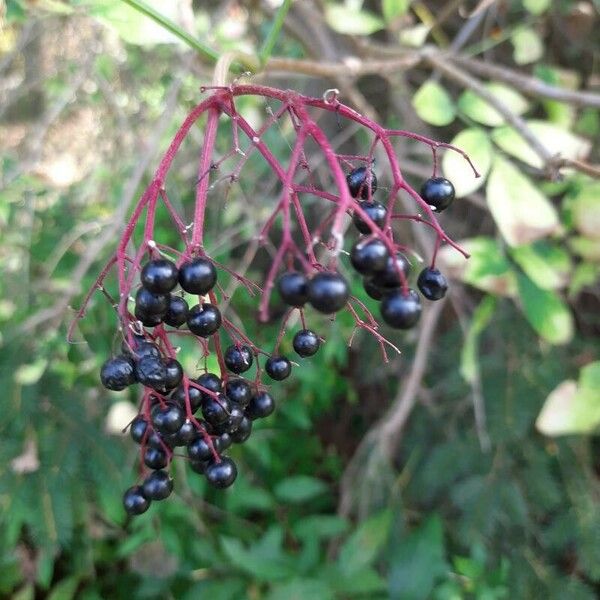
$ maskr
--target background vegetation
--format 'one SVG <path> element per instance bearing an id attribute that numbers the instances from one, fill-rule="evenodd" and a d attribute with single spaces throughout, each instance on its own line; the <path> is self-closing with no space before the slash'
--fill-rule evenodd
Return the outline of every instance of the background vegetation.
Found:
<path id="1" fill-rule="evenodd" d="M 600 239 L 600 72 L 599 3 L 543 0 L 466 2 L 419 0 L 176 1 L 151 3 L 171 22 L 174 34 L 139 12 L 143 3 L 102 0 L 10 0 L 0 4 L 0 137 L 1 143 L 0 238 L 0 598 L 35 598 L 320 599 L 597 598 L 600 591 L 600 366 L 598 362 Z M 464 239 L 474 256 L 465 264 L 444 253 L 445 270 L 454 276 L 449 300 L 429 307 L 416 334 L 391 335 L 404 354 L 383 365 L 373 341 L 359 335 L 348 349 L 351 322 L 321 323 L 328 339 L 319 358 L 298 369 L 279 391 L 280 408 L 239 452 L 240 476 L 231 491 L 213 492 L 178 464 L 176 496 L 133 521 L 126 521 L 120 496 L 135 474 L 135 447 L 118 429 L 133 399 L 99 389 L 98 367 L 114 346 L 114 314 L 99 294 L 80 330 L 77 344 L 66 344 L 66 328 L 85 290 L 112 249 L 126 215 L 178 123 L 200 97 L 199 86 L 211 80 L 215 57 L 236 51 L 234 68 L 256 70 L 255 80 L 316 95 L 337 86 L 344 101 L 384 122 L 457 144 L 469 152 L 483 175 L 474 181 L 452 154 L 444 156 L 443 169 L 461 195 L 442 221 L 451 235 Z M 255 179 L 210 213 L 211 252 L 223 263 L 244 261 L 244 236 L 275 197 L 270 172 L 257 160 Z M 199 127 L 178 161 L 177 202 L 189 206 L 194 165 L 202 134 Z M 430 174 L 430 153 L 409 142 L 400 148 L 404 170 L 417 183 Z M 277 328 L 254 323 L 255 306 L 240 295 L 236 308 L 254 339 L 269 340 Z M 407 228 L 407 238 L 418 250 L 429 242 Z M 248 103 L 247 110 L 260 122 L 263 108 Z M 169 240 L 167 220 L 158 229 Z"/>

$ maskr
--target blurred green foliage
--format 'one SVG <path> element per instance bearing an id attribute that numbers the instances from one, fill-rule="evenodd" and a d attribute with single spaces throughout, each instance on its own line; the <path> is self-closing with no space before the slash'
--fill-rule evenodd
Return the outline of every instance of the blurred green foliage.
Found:
<path id="1" fill-rule="evenodd" d="M 83 176 L 61 186 L 27 164 L 16 145 L 3 154 L 0 208 L 0 597 L 24 600 L 42 597 L 58 600 L 179 598 L 294 600 L 316 599 L 483 600 L 511 598 L 594 599 L 600 591 L 600 447 L 597 436 L 600 389 L 597 374 L 598 347 L 599 187 L 588 176 L 567 172 L 561 182 L 541 183 L 539 158 L 491 107 L 471 92 L 422 77 L 414 89 L 414 105 L 423 126 L 446 127 L 435 134 L 470 151 L 483 177 L 473 182 L 448 153 L 442 164 L 462 197 L 484 190 L 489 211 L 462 229 L 472 258 L 465 264 L 444 253 L 445 266 L 462 290 L 463 329 L 449 308 L 435 340 L 418 404 L 402 437 L 390 474 L 382 471 L 370 513 L 351 519 L 338 515 L 339 485 L 346 464 L 370 426 L 383 413 L 410 371 L 415 339 L 401 336 L 402 358 L 384 366 L 373 341 L 359 335 L 349 350 L 352 322 L 345 318 L 319 324 L 327 342 L 316 358 L 306 360 L 277 392 L 278 408 L 233 455 L 240 465 L 238 481 L 227 493 L 212 491 L 179 460 L 174 497 L 131 522 L 121 508 L 121 493 L 135 477 L 136 450 L 127 438 L 107 429 L 106 413 L 128 394 L 109 394 L 99 388 L 97 373 L 102 360 L 117 346 L 114 317 L 108 301 L 98 293 L 73 345 L 64 341 L 72 310 L 53 312 L 63 297 L 75 307 L 109 253 L 111 244 L 100 246 L 84 275 L 72 282 L 86 251 L 110 224 L 148 140 L 157 127 L 174 82 L 181 81 L 178 99 L 149 164 L 149 170 L 188 108 L 198 99 L 198 81 L 170 36 L 119 3 L 92 1 L 69 3 L 46 0 L 34 15 L 25 1 L 8 1 L 2 51 L 12 52 L 19 33 L 37 20 L 60 40 L 64 25 L 86 26 L 95 40 L 100 31 L 106 42 L 93 57 L 88 86 L 77 96 L 76 106 L 99 114 L 101 133 Z M 577 110 L 557 102 L 528 100 L 505 84 L 491 83 L 487 88 L 524 118 L 550 148 L 568 157 L 597 156 L 598 110 Z M 580 75 L 568 56 L 553 63 L 539 26 L 567 13 L 574 3 L 530 0 L 510 9 L 502 35 L 480 42 L 488 49 L 504 40 L 516 65 L 534 64 L 538 78 L 560 85 Z M 394 39 L 439 40 L 439 31 L 428 26 L 422 3 L 384 1 L 380 3 L 326 2 L 325 21 L 336 31 L 365 37 L 385 29 Z M 222 206 L 210 206 L 208 236 L 218 262 L 237 261 L 276 192 L 241 182 Z M 209 39 L 218 52 L 233 49 L 257 54 L 273 30 L 264 23 L 232 36 L 241 14 L 198 5 L 193 15 L 198 35 Z M 185 148 L 171 185 L 178 207 L 190 207 L 195 147 L 202 136 L 199 128 Z M 232 301 L 250 336 L 266 343 L 276 335 L 277 324 L 257 325 L 255 300 L 238 290 Z M 42 72 L 45 103 L 58 103 L 83 62 L 76 52 L 62 71 Z M 482 451 L 480 426 L 474 419 L 472 397 L 479 382 L 487 416 L 488 451 Z M 566 379 L 575 385 L 556 413 L 556 394 L 542 425 L 534 426 L 545 403 Z M 283 55 L 301 56 L 303 45 L 282 35 L 273 47 Z M 285 132 L 270 133 L 266 143 L 281 157 L 289 151 Z M 265 163 L 254 159 L 248 164 L 258 183 L 269 181 Z M 156 236 L 168 243 L 173 235 L 166 215 L 160 215 Z M 259 279 L 269 256 L 259 254 L 254 273 Z M 584 432 L 592 435 L 550 438 L 538 430 L 551 434 Z M 261 108 L 250 101 L 243 109 L 259 118 Z M 420 15 L 416 22 L 404 23 L 407 14 Z M 0 123 L 8 138 L 11 120 Z M 357 283 L 353 291 L 369 302 Z"/>

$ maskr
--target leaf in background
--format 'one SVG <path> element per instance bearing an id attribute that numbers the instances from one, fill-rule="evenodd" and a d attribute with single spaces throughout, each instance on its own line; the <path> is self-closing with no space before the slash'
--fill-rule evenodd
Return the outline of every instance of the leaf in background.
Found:
<path id="1" fill-rule="evenodd" d="M 296 522 L 293 527 L 294 534 L 300 538 L 310 538 L 325 539 L 337 536 L 346 532 L 349 526 L 348 521 L 345 519 L 336 515 L 311 515 Z"/>
<path id="2" fill-rule="evenodd" d="M 489 135 L 484 130 L 477 128 L 471 128 L 461 131 L 450 143 L 467 153 L 480 174 L 479 178 L 475 177 L 473 171 L 467 162 L 460 154 L 450 151 L 445 152 L 442 161 L 442 166 L 444 174 L 451 179 L 455 189 L 456 197 L 463 197 L 473 192 L 483 185 L 490 169 L 493 156 L 493 149 L 489 139 Z"/>
<path id="3" fill-rule="evenodd" d="M 385 21 L 389 23 L 391 21 L 407 13 L 411 3 L 411 0 L 382 0 L 382 11 Z"/>
<path id="4" fill-rule="evenodd" d="M 17 368 L 14 374 L 15 382 L 21 385 L 32 385 L 38 382 L 43 375 L 48 365 L 48 360 L 40 357 L 32 363 L 24 364 Z"/>
<path id="5" fill-rule="evenodd" d="M 525 316 L 532 326 L 541 337 L 552 344 L 563 344 L 568 342 L 572 339 L 574 331 L 573 317 L 568 307 L 556 293 L 541 289 L 525 275 L 518 273 L 517 277 L 519 296 Z"/>
<path id="6" fill-rule="evenodd" d="M 412 27 L 403 28 L 399 35 L 399 41 L 401 45 L 417 48 L 423 46 L 431 29 L 427 24 L 419 24 Z"/>
<path id="7" fill-rule="evenodd" d="M 541 288 L 547 290 L 559 289 L 567 285 L 572 271 L 572 263 L 568 252 L 560 247 L 551 244 L 544 240 L 540 240 L 531 244 L 514 247 L 509 251 L 512 257 L 535 284 Z"/>
<path id="8" fill-rule="evenodd" d="M 460 371 L 463 378 L 469 383 L 473 383 L 479 371 L 478 349 L 477 345 L 480 334 L 490 322 L 494 314 L 496 307 L 496 299 L 492 296 L 486 296 L 480 303 L 475 310 L 461 350 Z"/>
<path id="9" fill-rule="evenodd" d="M 483 236 L 459 241 L 460 246 L 471 255 L 468 261 L 453 248 L 446 246 L 438 253 L 440 266 L 445 273 L 452 278 L 459 279 L 484 291 L 501 296 L 516 296 L 517 292 L 515 273 L 496 240 Z"/>
<path id="10" fill-rule="evenodd" d="M 335 600 L 335 595 L 333 591 L 326 582 L 314 579 L 297 578 L 283 584 L 275 586 L 267 596 L 265 596 L 265 600 L 303 600 L 310 599 Z"/>
<path id="11" fill-rule="evenodd" d="M 513 57 L 516 64 L 523 65 L 532 63 L 537 61 L 544 55 L 544 45 L 538 33 L 530 27 L 519 27 L 514 32 L 511 39 L 513 46 Z"/>
<path id="12" fill-rule="evenodd" d="M 442 126 L 447 125 L 454 120 L 456 113 L 456 109 L 454 103 L 448 93 L 439 83 L 430 80 L 425 82 L 416 92 L 413 97 L 412 103 L 415 110 L 419 117 L 427 123 L 438 126 Z"/>
<path id="13" fill-rule="evenodd" d="M 339 570 L 346 574 L 350 574 L 372 564 L 388 539 L 393 515 L 391 509 L 385 509 L 362 522 L 356 530 L 343 545 L 340 551 L 337 563 Z"/>
<path id="14" fill-rule="evenodd" d="M 384 28 L 386 23 L 376 15 L 368 11 L 350 7 L 345 5 L 337 4 L 327 4 L 325 10 L 325 18 L 329 26 L 334 30 L 340 33 L 348 35 L 369 35 Z"/>
<path id="15" fill-rule="evenodd" d="M 78 576 L 72 576 L 62 580 L 52 588 L 50 595 L 48 596 L 48 600 L 72 600 L 75 596 L 79 585 L 80 577 Z"/>
<path id="16" fill-rule="evenodd" d="M 568 238 L 568 244 L 571 250 L 576 254 L 592 262 L 600 262 L 600 239 L 592 239 L 581 236 L 576 236 Z"/>
<path id="17" fill-rule="evenodd" d="M 389 584 L 390 598 L 394 600 L 424 600 L 430 597 L 431 592 L 437 580 L 450 570 L 445 558 L 442 521 L 439 516 L 433 515 L 418 527 L 391 547 L 390 552 L 390 565 Z"/>
<path id="18" fill-rule="evenodd" d="M 328 489 L 327 485 L 319 479 L 307 476 L 300 475 L 298 476 L 290 477 L 283 480 L 277 485 L 274 491 L 277 498 L 284 502 L 301 503 L 312 499 L 326 492 Z"/>
<path id="19" fill-rule="evenodd" d="M 489 126 L 498 126 L 504 124 L 504 118 L 486 101 L 472 91 L 468 90 L 462 93 L 458 101 L 458 108 L 467 116 L 477 122 Z M 502 104 L 513 113 L 520 115 L 524 113 L 528 108 L 529 104 L 525 97 L 520 94 L 510 87 L 500 83 L 493 82 L 485 85 L 486 89 Z"/>
<path id="20" fill-rule="evenodd" d="M 600 182 L 590 181 L 586 180 L 584 185 L 581 186 L 575 195 L 569 198 L 569 208 L 573 225 L 582 234 L 591 238 L 600 238 Z"/>
<path id="21" fill-rule="evenodd" d="M 496 155 L 487 185 L 487 202 L 493 217 L 501 233 L 509 245 L 516 246 L 529 243 L 558 231 L 560 227 L 557 213 L 554 207 L 550 202 L 514 165 Z"/>
<path id="22" fill-rule="evenodd" d="M 585 159 L 591 148 L 591 143 L 583 138 L 576 135 L 557 125 L 544 121 L 528 120 L 527 124 L 532 132 L 546 148 L 551 155 L 559 155 L 564 158 L 575 159 Z M 511 127 L 505 126 L 492 130 L 492 139 L 500 148 L 510 155 L 535 168 L 541 169 L 544 165 L 542 160 L 523 137 Z"/>
<path id="23" fill-rule="evenodd" d="M 560 435 L 592 433 L 600 424 L 600 361 L 596 361 L 585 366 L 581 371 L 578 383 L 572 380 L 563 381 L 549 394 L 539 415 L 536 422 L 537 429 L 545 435 L 556 436 Z"/>
<path id="24" fill-rule="evenodd" d="M 523 0 L 523 4 L 527 11 L 534 15 L 539 15 L 547 11 L 551 4 L 551 0 Z"/>

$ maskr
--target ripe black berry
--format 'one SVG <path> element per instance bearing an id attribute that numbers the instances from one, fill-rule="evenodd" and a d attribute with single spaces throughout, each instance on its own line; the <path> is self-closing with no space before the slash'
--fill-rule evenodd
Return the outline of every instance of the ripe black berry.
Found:
<path id="1" fill-rule="evenodd" d="M 163 437 L 160 433 L 152 429 L 149 434 L 146 438 L 145 442 L 147 446 L 161 450 L 164 450 L 165 445 L 169 445 L 167 439 Z"/>
<path id="2" fill-rule="evenodd" d="M 384 205 L 375 201 L 365 201 L 360 203 L 360 208 L 365 211 L 377 227 L 382 228 L 385 222 L 387 211 Z M 371 227 L 362 217 L 355 212 L 353 216 L 353 222 L 355 226 L 360 233 L 367 234 L 371 232 Z"/>
<path id="3" fill-rule="evenodd" d="M 399 273 L 400 270 L 404 275 L 406 279 L 410 272 L 411 267 L 409 262 L 405 256 L 401 253 L 397 253 L 395 257 L 388 256 L 388 258 L 384 269 L 374 273 L 371 279 L 372 283 L 383 290 L 387 290 L 399 287 L 403 283 Z"/>
<path id="4" fill-rule="evenodd" d="M 208 337 L 213 334 L 219 329 L 222 320 L 220 311 L 217 307 L 209 303 L 204 303 L 201 305 L 196 305 L 190 309 L 187 320 L 188 328 L 196 335 L 200 337 Z"/>
<path id="5" fill-rule="evenodd" d="M 136 306 L 134 310 L 134 315 L 137 320 L 141 322 L 144 327 L 151 328 L 161 324 L 163 320 L 161 315 L 152 315 L 145 312 Z"/>
<path id="6" fill-rule="evenodd" d="M 229 414 L 227 421 L 223 425 L 225 431 L 222 433 L 230 434 L 235 432 L 238 428 L 241 422 L 245 415 L 244 410 L 241 406 L 237 405 L 230 405 L 230 409 Z"/>
<path id="7" fill-rule="evenodd" d="M 214 438 L 213 443 L 215 445 L 215 449 L 220 453 L 228 449 L 233 443 L 230 433 L 221 433 L 218 437 Z"/>
<path id="8" fill-rule="evenodd" d="M 154 427 L 162 434 L 167 435 L 176 433 L 181 427 L 185 421 L 185 417 L 183 412 L 177 405 L 171 404 L 163 407 L 158 405 L 152 410 L 152 422 Z"/>
<path id="9" fill-rule="evenodd" d="M 419 319 L 421 312 L 421 304 L 418 294 L 411 288 L 406 296 L 401 289 L 400 289 L 389 293 L 383 299 L 380 306 L 382 318 L 390 326 L 397 329 L 409 329 L 415 325 Z"/>
<path id="10" fill-rule="evenodd" d="M 213 455 L 212 450 L 208 442 L 204 437 L 198 436 L 187 445 L 187 453 L 191 461 L 196 462 L 209 460 Z"/>
<path id="11" fill-rule="evenodd" d="M 421 197 L 438 212 L 443 211 L 451 205 L 455 196 L 455 190 L 453 185 L 448 179 L 441 177 L 437 177 L 429 179 L 423 183 L 421 190 Z"/>
<path id="12" fill-rule="evenodd" d="M 245 442 L 249 438 L 251 434 L 252 428 L 252 420 L 248 416 L 244 416 L 239 424 L 237 430 L 230 434 L 230 436 L 232 441 L 237 444 Z"/>
<path id="13" fill-rule="evenodd" d="M 167 294 L 158 294 L 150 291 L 143 287 L 141 287 L 138 291 L 135 298 L 136 310 L 141 314 L 151 316 L 162 317 L 166 314 L 169 304 L 170 296 Z"/>
<path id="14" fill-rule="evenodd" d="M 160 294 L 166 294 L 173 290 L 177 284 L 178 280 L 178 271 L 176 265 L 170 260 L 161 258 L 149 261 L 142 269 L 140 279 L 144 288 L 152 292 Z"/>
<path id="15" fill-rule="evenodd" d="M 247 406 L 252 396 L 252 391 L 250 386 L 244 379 L 238 378 L 229 379 L 225 387 L 225 393 L 230 400 L 243 408 Z"/>
<path id="16" fill-rule="evenodd" d="M 166 371 L 165 384 L 165 390 L 171 390 L 175 388 L 180 384 L 183 377 L 183 369 L 180 363 L 174 358 L 166 359 L 165 366 Z"/>
<path id="17" fill-rule="evenodd" d="M 150 500 L 145 497 L 141 486 L 136 485 L 130 488 L 124 493 L 123 500 L 123 505 L 127 514 L 133 516 L 142 514 L 147 511 L 150 505 Z"/>
<path id="18" fill-rule="evenodd" d="M 297 332 L 293 339 L 293 348 L 298 355 L 302 357 L 308 357 L 314 355 L 318 350 L 320 346 L 320 340 L 316 333 L 310 330 L 305 329 Z"/>
<path id="19" fill-rule="evenodd" d="M 144 481 L 142 487 L 143 495 L 150 500 L 161 500 L 167 498 L 171 493 L 173 489 L 173 480 L 167 472 L 163 470 L 157 470 L 150 474 Z"/>
<path id="20" fill-rule="evenodd" d="M 175 433 L 168 437 L 168 444 L 174 447 L 177 446 L 186 446 L 192 441 L 196 438 L 197 432 L 195 425 L 189 420 L 185 420 L 180 429 Z"/>
<path id="21" fill-rule="evenodd" d="M 135 365 L 135 373 L 137 380 L 143 385 L 158 390 L 164 389 L 166 381 L 166 366 L 162 359 L 151 356 L 143 356 Z"/>
<path id="22" fill-rule="evenodd" d="M 233 484 L 237 476 L 237 468 L 234 462 L 230 458 L 226 457 L 219 462 L 211 462 L 206 469 L 205 475 L 210 485 L 220 489 L 228 487 Z"/>
<path id="23" fill-rule="evenodd" d="M 233 345 L 227 348 L 224 355 L 224 361 L 228 369 L 234 373 L 240 374 L 248 370 L 253 365 L 253 358 L 251 350 L 248 346 L 242 345 L 237 346 Z"/>
<path id="24" fill-rule="evenodd" d="M 382 289 L 375 284 L 370 278 L 363 278 L 363 286 L 367 294 L 372 298 L 378 301 L 382 299 L 384 295 Z"/>
<path id="25" fill-rule="evenodd" d="M 121 391 L 136 381 L 134 370 L 134 366 L 130 358 L 124 355 L 119 355 L 106 361 L 101 367 L 100 376 L 101 382 L 104 387 L 110 390 L 117 391 Z"/>
<path id="26" fill-rule="evenodd" d="M 309 282 L 309 302 L 315 309 L 325 314 L 330 314 L 338 311 L 344 306 L 350 295 L 350 288 L 345 278 L 340 274 L 336 272 L 319 272 Z"/>
<path id="27" fill-rule="evenodd" d="M 306 276 L 302 273 L 295 271 L 289 271 L 280 276 L 277 283 L 279 292 L 284 302 L 290 306 L 299 307 L 304 305 L 308 298 L 308 281 Z"/>
<path id="28" fill-rule="evenodd" d="M 419 289 L 425 298 L 432 301 L 440 299 L 444 297 L 448 288 L 448 284 L 446 279 L 442 273 L 438 269 L 427 267 L 420 272 L 417 283 Z"/>
<path id="29" fill-rule="evenodd" d="M 352 248 L 350 254 L 350 259 L 353 266 L 358 272 L 364 275 L 369 275 L 376 271 L 380 271 L 385 269 L 389 257 L 389 253 L 385 243 L 378 239 L 374 239 L 366 242 L 362 240 L 357 241 Z"/>
<path id="30" fill-rule="evenodd" d="M 169 299 L 169 305 L 163 320 L 168 325 L 175 327 L 179 327 L 185 323 L 186 323 L 189 310 L 188 304 L 184 298 L 172 294 Z"/>
<path id="31" fill-rule="evenodd" d="M 188 384 L 188 396 L 192 413 L 197 411 L 201 404 L 203 396 L 200 390 Z M 184 385 L 180 385 L 172 394 L 171 399 L 177 403 L 180 407 L 185 409 L 185 405 L 186 397 Z"/>
<path id="32" fill-rule="evenodd" d="M 372 169 L 362 166 L 352 170 L 347 176 L 346 179 L 350 193 L 353 198 L 357 198 L 360 194 L 361 199 L 366 199 L 373 195 L 377 189 L 377 178 Z"/>
<path id="33" fill-rule="evenodd" d="M 270 356 L 265 363 L 265 370 L 272 379 L 279 381 L 286 379 L 291 374 L 291 363 L 285 356 Z"/>
<path id="34" fill-rule="evenodd" d="M 263 391 L 253 396 L 246 410 L 246 414 L 250 419 L 254 420 L 267 417 L 275 410 L 275 401 L 268 393 Z"/>
<path id="35" fill-rule="evenodd" d="M 206 470 L 209 465 L 210 464 L 208 460 L 202 461 L 195 461 L 189 460 L 189 464 L 192 470 L 196 473 L 201 474 L 205 474 Z"/>
<path id="36" fill-rule="evenodd" d="M 203 295 L 210 291 L 216 283 L 217 279 L 217 272 L 212 262 L 206 258 L 198 258 L 181 264 L 179 271 L 179 283 L 184 290 L 192 294 Z"/>
<path id="37" fill-rule="evenodd" d="M 130 435 L 133 440 L 138 444 L 142 442 L 148 426 L 146 419 L 142 416 L 138 414 L 133 420 L 130 425 Z"/>
<path id="38" fill-rule="evenodd" d="M 216 374 L 210 373 L 205 373 L 196 378 L 196 383 L 201 386 L 217 394 L 221 392 L 223 386 L 222 381 Z M 211 397 L 210 394 L 203 393 L 203 398 L 207 398 Z"/>
<path id="39" fill-rule="evenodd" d="M 219 394 L 218 399 L 213 397 L 207 397 L 203 399 L 202 408 L 202 413 L 205 420 L 211 425 L 217 426 L 222 423 L 226 422 L 229 416 L 231 410 L 231 406 L 229 401 L 225 395 Z"/>
<path id="40" fill-rule="evenodd" d="M 144 462 L 146 465 L 148 467 L 155 470 L 161 469 L 167 466 L 168 462 L 168 458 L 166 452 L 162 449 L 157 448 L 153 447 L 147 447 L 144 453 Z"/>
<path id="41" fill-rule="evenodd" d="M 122 344 L 123 351 L 127 354 L 139 359 L 145 356 L 152 356 L 160 358 L 161 354 L 159 348 L 153 343 L 144 339 L 139 340 L 134 336 L 133 348 L 129 348 L 128 344 L 124 341 Z"/>

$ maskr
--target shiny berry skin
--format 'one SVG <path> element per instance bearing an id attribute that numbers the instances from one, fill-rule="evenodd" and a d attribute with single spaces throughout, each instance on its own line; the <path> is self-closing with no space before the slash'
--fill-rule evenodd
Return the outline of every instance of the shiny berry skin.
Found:
<path id="1" fill-rule="evenodd" d="M 188 302 L 183 298 L 179 296 L 171 295 L 169 299 L 169 303 L 167 311 L 163 319 L 166 324 L 177 328 L 186 323 L 189 310 Z"/>
<path id="2" fill-rule="evenodd" d="M 142 487 L 143 495 L 150 500 L 162 500 L 168 497 L 171 493 L 173 489 L 173 481 L 169 473 L 163 470 L 157 470 L 147 476 L 141 487 Z"/>
<path id="3" fill-rule="evenodd" d="M 233 484 L 237 476 L 237 468 L 234 462 L 230 458 L 226 457 L 219 462 L 211 462 L 206 469 L 205 475 L 210 485 L 219 489 L 227 488 Z"/>
<path id="4" fill-rule="evenodd" d="M 225 393 L 232 402 L 244 408 L 248 405 L 252 396 L 252 390 L 247 381 L 241 378 L 228 379 L 225 389 Z"/>
<path id="5" fill-rule="evenodd" d="M 204 303 L 201 305 L 196 305 L 190 309 L 187 320 L 188 328 L 197 336 L 205 338 L 215 333 L 221 325 L 222 320 L 220 311 L 217 307 L 209 303 Z"/>
<path id="6" fill-rule="evenodd" d="M 170 296 L 167 294 L 158 294 L 141 287 L 136 294 L 135 301 L 136 310 L 141 314 L 151 316 L 162 317 L 167 313 Z"/>
<path id="7" fill-rule="evenodd" d="M 335 313 L 344 307 L 350 295 L 350 288 L 345 278 L 340 274 L 336 272 L 320 272 L 313 276 L 309 283 L 309 303 L 317 310 L 325 314 Z"/>
<path id="8" fill-rule="evenodd" d="M 200 474 L 205 474 L 206 470 L 210 463 L 208 460 L 204 461 L 191 461 L 190 459 L 189 463 L 190 467 L 195 473 Z"/>
<path id="9" fill-rule="evenodd" d="M 163 407 L 158 404 L 152 411 L 152 423 L 155 429 L 160 433 L 164 435 L 174 434 L 179 430 L 185 421 L 185 417 L 183 411 L 177 405 L 171 404 Z"/>
<path id="10" fill-rule="evenodd" d="M 145 465 L 151 469 L 155 470 L 162 469 L 167 466 L 168 462 L 168 458 L 166 452 L 162 449 L 157 448 L 153 447 L 147 447 L 144 453 L 144 461 Z"/>
<path id="11" fill-rule="evenodd" d="M 414 290 L 410 289 L 407 295 L 403 295 L 403 290 L 399 289 L 387 294 L 383 299 L 380 306 L 381 314 L 384 322 L 393 328 L 400 329 L 410 329 L 418 322 L 421 312 L 421 303 L 418 295 Z"/>
<path id="12" fill-rule="evenodd" d="M 367 213 L 376 226 L 381 229 L 384 225 L 387 213 L 387 211 L 384 205 L 378 202 L 372 201 L 365 201 L 360 203 L 360 208 Z M 353 222 L 355 226 L 360 233 L 367 234 L 371 232 L 371 227 L 356 211 L 353 216 Z"/>
<path id="13" fill-rule="evenodd" d="M 222 392 L 223 386 L 222 381 L 216 374 L 210 373 L 204 373 L 195 380 L 197 384 L 217 394 Z M 207 398 L 212 397 L 204 392 L 203 393 L 203 398 Z"/>
<path id="14" fill-rule="evenodd" d="M 293 348 L 298 355 L 302 357 L 308 357 L 314 355 L 318 350 L 320 346 L 320 340 L 316 333 L 307 329 L 303 329 L 296 333 L 293 339 Z"/>
<path id="15" fill-rule="evenodd" d="M 107 389 L 114 391 L 121 391 L 136 381 L 134 366 L 131 359 L 127 356 L 123 355 L 119 355 L 106 361 L 102 366 L 100 372 L 100 377 L 102 385 Z"/>
<path id="16" fill-rule="evenodd" d="M 151 501 L 145 497 L 141 486 L 133 486 L 124 493 L 123 500 L 123 507 L 128 515 L 133 516 L 142 514 L 147 511 L 150 506 Z"/>
<path id="17" fill-rule="evenodd" d="M 189 420 L 185 420 L 181 427 L 176 433 L 170 435 L 167 440 L 170 446 L 174 447 L 179 446 L 186 446 L 196 438 L 197 432 L 195 425 Z"/>
<path id="18" fill-rule="evenodd" d="M 353 198 L 357 198 L 360 194 L 361 198 L 366 200 L 376 192 L 377 188 L 377 178 L 374 172 L 369 168 L 365 166 L 361 166 L 352 170 L 347 176 L 346 179 L 350 193 Z"/>
<path id="19" fill-rule="evenodd" d="M 417 286 L 425 298 L 433 301 L 441 299 L 445 296 L 448 286 L 447 280 L 444 276 L 438 269 L 427 267 L 420 272 L 417 282 Z"/>
<path id="20" fill-rule="evenodd" d="M 174 358 L 170 358 L 165 361 L 166 378 L 165 379 L 165 390 L 171 390 L 177 387 L 181 383 L 183 376 L 183 369 L 180 363 Z"/>
<path id="21" fill-rule="evenodd" d="M 441 212 L 451 205 L 455 197 L 455 190 L 453 185 L 448 179 L 441 177 L 437 177 L 429 179 L 423 183 L 421 190 L 421 196 L 425 202 L 434 208 L 435 212 Z"/>
<path id="22" fill-rule="evenodd" d="M 211 447 L 206 439 L 202 436 L 198 436 L 191 442 L 187 445 L 187 453 L 190 460 L 194 462 L 203 461 L 207 461 L 213 457 L 213 453 Z"/>
<path id="23" fill-rule="evenodd" d="M 250 369 L 253 363 L 253 358 L 251 350 L 248 346 L 242 345 L 239 346 L 233 345 L 227 348 L 224 355 L 224 361 L 228 369 L 235 374 L 240 374 Z"/>
<path id="24" fill-rule="evenodd" d="M 379 238 L 369 241 L 358 240 L 353 246 L 350 253 L 350 260 L 353 267 L 362 275 L 370 275 L 377 271 L 385 269 L 389 256 L 389 252 L 385 244 Z"/>
<path id="25" fill-rule="evenodd" d="M 145 442 L 148 447 L 155 448 L 162 451 L 165 445 L 169 445 L 167 440 L 160 434 L 156 430 L 151 430 L 147 436 Z"/>
<path id="26" fill-rule="evenodd" d="M 198 258 L 182 264 L 179 269 L 179 283 L 184 290 L 189 293 L 199 295 L 203 295 L 209 292 L 215 286 L 217 279 L 217 272 L 212 262 L 206 258 Z"/>
<path id="27" fill-rule="evenodd" d="M 242 420 L 245 416 L 244 410 L 241 406 L 237 405 L 231 405 L 228 418 L 223 426 L 224 430 L 223 434 L 230 434 L 235 432 L 238 428 Z M 221 451 L 221 448 L 218 450 Z"/>
<path id="28" fill-rule="evenodd" d="M 201 404 L 203 396 L 202 391 L 188 384 L 188 396 L 192 413 L 197 411 Z M 181 408 L 185 409 L 186 395 L 184 386 L 180 385 L 172 394 L 171 399 L 178 404 Z"/>
<path id="29" fill-rule="evenodd" d="M 231 410 L 231 404 L 225 395 L 219 394 L 219 398 L 208 397 L 203 399 L 202 408 L 202 414 L 205 420 L 211 425 L 217 426 L 227 421 Z"/>
<path id="30" fill-rule="evenodd" d="M 233 441 L 229 433 L 224 433 L 213 439 L 213 443 L 218 453 L 220 453 L 226 450 L 233 445 Z"/>
<path id="31" fill-rule="evenodd" d="M 370 278 L 363 278 L 363 287 L 368 295 L 372 298 L 378 301 L 382 299 L 384 294 L 381 288 L 376 285 Z"/>
<path id="32" fill-rule="evenodd" d="M 252 420 L 248 416 L 244 416 L 241 421 L 237 428 L 234 432 L 229 435 L 233 443 L 239 444 L 244 442 L 250 437 L 252 429 Z"/>
<path id="33" fill-rule="evenodd" d="M 141 322 L 144 327 L 149 328 L 155 327 L 163 322 L 162 315 L 152 315 L 145 312 L 136 306 L 134 310 L 134 315 L 137 320 Z"/>
<path id="34" fill-rule="evenodd" d="M 283 356 L 270 356 L 265 363 L 265 370 L 269 377 L 277 381 L 281 381 L 287 378 L 291 373 L 292 366 L 289 360 Z"/>
<path id="35" fill-rule="evenodd" d="M 409 276 L 411 268 L 409 261 L 403 254 L 397 253 L 395 257 L 388 256 L 388 258 L 384 269 L 375 273 L 371 278 L 372 283 L 383 291 L 399 287 L 403 283 L 399 273 L 400 270 L 404 275 L 406 279 Z"/>
<path id="36" fill-rule="evenodd" d="M 130 435 L 134 442 L 140 444 L 142 441 L 148 427 L 148 424 L 145 418 L 138 414 L 133 420 L 130 425 L 129 431 Z"/>
<path id="37" fill-rule="evenodd" d="M 281 275 L 278 280 L 277 286 L 282 299 L 287 305 L 297 307 L 303 306 L 306 302 L 308 298 L 308 279 L 304 274 L 296 271 L 290 271 Z"/>
<path id="38" fill-rule="evenodd" d="M 144 288 L 152 292 L 159 294 L 166 294 L 175 288 L 178 282 L 178 270 L 175 264 L 166 258 L 152 260 L 145 264 L 141 272 L 140 279 Z"/>
<path id="39" fill-rule="evenodd" d="M 263 391 L 253 396 L 246 410 L 246 414 L 250 419 L 255 420 L 260 418 L 264 418 L 272 414 L 275 408 L 275 401 L 268 393 Z"/>
<path id="40" fill-rule="evenodd" d="M 135 365 L 135 371 L 136 379 L 143 385 L 158 390 L 164 389 L 166 382 L 166 366 L 162 359 L 151 356 L 143 356 Z"/>
<path id="41" fill-rule="evenodd" d="M 135 358 L 140 359 L 145 356 L 152 356 L 160 358 L 161 354 L 159 348 L 153 343 L 146 340 L 136 340 L 134 337 L 134 346 L 130 349 L 128 345 L 124 342 L 122 344 L 122 348 L 125 353 L 134 357 Z"/>

